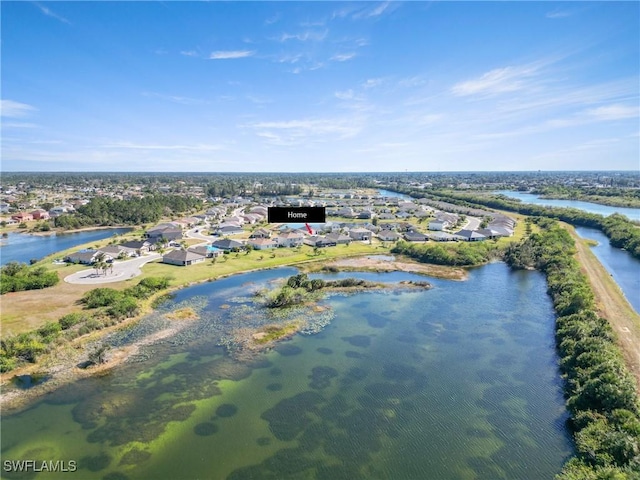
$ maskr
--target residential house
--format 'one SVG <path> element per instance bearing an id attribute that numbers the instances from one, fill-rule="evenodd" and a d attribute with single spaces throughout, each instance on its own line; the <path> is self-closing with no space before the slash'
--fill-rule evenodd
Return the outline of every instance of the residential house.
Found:
<path id="1" fill-rule="evenodd" d="M 34 210 L 31 214 L 34 220 L 48 220 L 50 217 L 49 213 L 45 210 L 39 209 L 35 210 Z"/>
<path id="2" fill-rule="evenodd" d="M 259 228 L 250 234 L 249 238 L 270 238 L 271 234 L 272 233 L 268 230 L 263 228 Z"/>
<path id="3" fill-rule="evenodd" d="M 436 232 L 428 235 L 428 236 L 430 240 L 442 242 L 443 241 L 455 241 L 464 240 L 464 237 L 440 231 L 436 231 Z"/>
<path id="4" fill-rule="evenodd" d="M 7 213 L 9 212 L 10 206 L 8 203 L 0 202 L 0 213 Z"/>
<path id="5" fill-rule="evenodd" d="M 409 231 L 404 234 L 404 239 L 408 241 L 415 242 L 424 242 L 428 241 L 428 237 L 424 234 L 419 232 L 411 231 Z"/>
<path id="6" fill-rule="evenodd" d="M 180 266 L 186 266 L 205 261 L 206 257 L 198 253 L 188 250 L 180 250 L 182 249 L 169 252 L 162 257 L 162 262 L 168 264 Z"/>
<path id="7" fill-rule="evenodd" d="M 337 232 L 333 233 L 332 231 L 332 233 L 328 233 L 325 237 L 327 241 L 337 244 L 348 244 L 353 240 L 350 236 Z"/>
<path id="8" fill-rule="evenodd" d="M 275 241 L 268 238 L 252 238 L 247 241 L 247 245 L 249 245 L 256 250 L 263 250 L 278 247 Z"/>
<path id="9" fill-rule="evenodd" d="M 336 242 L 328 239 L 324 236 L 318 235 L 313 235 L 305 238 L 303 242 L 307 245 L 314 247 L 320 247 L 337 246 Z"/>
<path id="10" fill-rule="evenodd" d="M 477 231 L 473 230 L 462 229 L 455 234 L 463 237 L 465 241 L 481 241 L 486 240 L 487 237 Z"/>
<path id="11" fill-rule="evenodd" d="M 188 251 L 194 252 L 207 258 L 215 258 L 223 255 L 224 251 L 216 247 L 209 245 L 202 245 L 189 248 Z"/>
<path id="12" fill-rule="evenodd" d="M 31 221 L 33 220 L 33 215 L 29 213 L 19 213 L 15 214 L 10 217 L 18 222 L 22 222 Z"/>
<path id="13" fill-rule="evenodd" d="M 279 247 L 293 247 L 297 246 L 302 245 L 304 236 L 300 233 L 296 232 L 284 232 L 279 235 L 274 239 Z"/>
<path id="14" fill-rule="evenodd" d="M 120 245 L 121 247 L 134 250 L 136 254 L 141 255 L 148 254 L 150 251 L 155 249 L 155 246 L 150 242 L 146 240 L 134 240 L 132 241 L 122 242 Z"/>
<path id="15" fill-rule="evenodd" d="M 435 221 L 431 221 L 428 225 L 428 229 L 432 231 L 442 231 L 445 227 L 445 221 L 436 220 Z"/>
<path id="16" fill-rule="evenodd" d="M 212 246 L 228 252 L 228 251 L 239 250 L 244 246 L 243 243 L 230 239 L 223 239 L 212 242 Z"/>
<path id="17" fill-rule="evenodd" d="M 214 232 L 216 235 L 222 236 L 239 234 L 243 232 L 243 230 L 241 227 L 234 225 L 224 225 L 226 226 L 221 226 L 217 228 Z"/>
<path id="18" fill-rule="evenodd" d="M 96 250 L 80 250 L 82 251 L 75 252 L 68 255 L 64 260 L 70 263 L 76 263 L 90 265 L 97 261 L 97 259 L 101 257 L 105 261 L 113 260 L 113 256 L 104 253 Z"/>
<path id="19" fill-rule="evenodd" d="M 173 223 L 166 223 L 164 224 L 160 224 L 146 231 L 146 235 L 150 242 L 155 243 L 162 239 L 169 241 L 175 240 L 179 240 L 183 238 L 182 228 L 177 225 Z"/>
<path id="20" fill-rule="evenodd" d="M 396 241 L 401 238 L 399 234 L 398 233 L 391 230 L 381 230 L 377 235 L 378 238 L 382 241 Z"/>
<path id="21" fill-rule="evenodd" d="M 353 240 L 360 241 L 366 241 L 371 240 L 372 234 L 370 230 L 363 228 L 356 227 L 349 230 L 348 234 Z"/>
<path id="22" fill-rule="evenodd" d="M 126 248 L 119 245 L 109 245 L 99 249 L 98 251 L 110 256 L 113 258 L 125 257 L 129 257 L 137 255 L 135 250 Z"/>

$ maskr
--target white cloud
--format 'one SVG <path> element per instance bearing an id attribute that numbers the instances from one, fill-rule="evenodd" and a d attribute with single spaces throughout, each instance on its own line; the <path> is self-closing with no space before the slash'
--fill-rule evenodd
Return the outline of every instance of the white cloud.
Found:
<path id="1" fill-rule="evenodd" d="M 194 57 L 198 56 L 198 54 L 196 51 L 192 50 L 187 50 L 189 51 L 181 51 L 180 54 L 185 56 Z"/>
<path id="2" fill-rule="evenodd" d="M 61 22 L 65 23 L 70 25 L 71 23 L 69 20 L 57 14 L 47 7 L 39 3 L 35 3 L 35 5 L 39 8 L 42 13 Z"/>
<path id="3" fill-rule="evenodd" d="M 591 109 L 586 112 L 589 115 L 599 120 L 616 120 L 637 117 L 639 113 L 639 108 L 636 106 L 632 106 L 620 104 L 612 104 Z"/>
<path id="4" fill-rule="evenodd" d="M 338 91 L 334 93 L 335 97 L 341 100 L 351 100 L 355 98 L 354 90 L 350 89 L 349 90 L 343 91 Z"/>
<path id="5" fill-rule="evenodd" d="M 284 33 L 275 39 L 280 42 L 285 42 L 289 40 L 308 41 L 323 41 L 327 37 L 329 30 L 325 29 L 321 31 L 307 30 L 303 32 L 294 34 Z"/>
<path id="6" fill-rule="evenodd" d="M 555 10 L 548 12 L 545 16 L 550 19 L 554 19 L 565 18 L 570 16 L 573 14 L 570 12 L 565 10 L 555 9 Z"/>
<path id="7" fill-rule="evenodd" d="M 335 61 L 342 62 L 350 60 L 356 57 L 356 53 L 350 52 L 352 53 L 337 54 L 331 57 L 330 60 Z"/>
<path id="8" fill-rule="evenodd" d="M 4 128 L 36 128 L 39 126 L 35 124 L 34 123 L 22 122 L 8 122 L 2 121 L 1 126 Z"/>
<path id="9" fill-rule="evenodd" d="M 535 65 L 526 65 L 522 66 L 510 66 L 489 71 L 478 78 L 458 83 L 453 86 L 451 92 L 457 96 L 467 96 L 479 94 L 486 95 L 490 95 L 521 90 L 527 85 L 527 80 L 538 74 L 540 67 Z"/>
<path id="10" fill-rule="evenodd" d="M 279 13 L 277 13 L 272 16 L 264 20 L 265 25 L 271 25 L 277 22 L 281 19 L 281 14 Z"/>
<path id="11" fill-rule="evenodd" d="M 184 105 L 201 105 L 207 103 L 203 100 L 189 97 L 170 95 L 167 95 L 154 92 L 143 92 L 142 95 L 146 97 L 156 98 Z"/>
<path id="12" fill-rule="evenodd" d="M 362 128 L 362 123 L 361 119 L 355 119 L 333 118 L 331 119 L 310 119 L 283 121 L 259 122 L 248 125 L 247 126 L 255 130 L 257 136 L 267 139 L 268 143 L 281 146 L 289 146 L 317 142 L 325 142 L 332 141 L 336 139 L 344 139 L 352 137 L 358 134 Z"/>
<path id="13" fill-rule="evenodd" d="M 256 51 L 241 50 L 230 51 L 215 51 L 210 54 L 209 59 L 217 60 L 220 59 L 233 59 L 244 58 L 252 56 L 256 53 L 254 52 Z"/>
<path id="14" fill-rule="evenodd" d="M 217 151 L 223 149 L 222 145 L 202 144 L 196 144 L 192 145 L 182 144 L 140 144 L 129 142 L 119 142 L 117 143 L 100 145 L 100 148 L 117 149 L 146 150 L 172 150 L 195 151 Z"/>
<path id="15" fill-rule="evenodd" d="M 23 118 L 29 116 L 33 112 L 37 110 L 36 108 L 30 105 L 23 103 L 11 100 L 0 100 L 0 112 L 2 117 L 15 118 Z"/>
<path id="16" fill-rule="evenodd" d="M 368 89 L 376 87 L 382 84 L 384 80 L 381 78 L 371 78 L 373 79 L 368 79 L 361 85 L 363 89 Z"/>

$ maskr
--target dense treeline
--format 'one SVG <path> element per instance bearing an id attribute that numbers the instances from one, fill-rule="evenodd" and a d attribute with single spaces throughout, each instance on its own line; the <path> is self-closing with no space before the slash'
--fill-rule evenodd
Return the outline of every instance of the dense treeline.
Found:
<path id="1" fill-rule="evenodd" d="M 640 473 L 640 408 L 634 381 L 615 342 L 614 334 L 608 322 L 596 314 L 593 293 L 574 256 L 575 246 L 570 234 L 551 219 L 537 219 L 542 231 L 510 246 L 505 254 L 505 259 L 513 268 L 537 268 L 546 274 L 549 292 L 558 316 L 556 323 L 556 344 L 561 359 L 560 366 L 565 382 L 565 392 L 576 448 L 577 456 L 567 462 L 558 478 L 562 480 L 636 479 Z"/>
<path id="2" fill-rule="evenodd" d="M 559 207 L 547 207 L 530 204 L 524 204 L 515 200 L 500 196 L 465 194 L 467 193 L 437 192 L 426 194 L 421 191 L 399 189 L 399 191 L 418 197 L 424 197 L 436 200 L 441 200 L 471 208 L 477 208 L 488 207 L 503 210 L 512 211 L 526 215 L 535 216 L 544 216 L 560 220 L 578 226 L 582 226 L 601 230 L 610 240 L 612 246 L 625 249 L 636 258 L 640 258 L 640 230 L 625 215 L 615 214 L 606 217 L 602 215 L 585 212 L 579 209 Z"/>
<path id="3" fill-rule="evenodd" d="M 501 258 L 502 250 L 496 243 L 488 241 L 479 242 L 435 243 L 428 243 L 420 244 L 407 242 L 401 240 L 395 244 L 391 251 L 393 253 L 406 255 L 420 262 L 427 263 L 432 263 L 440 265 L 459 266 L 468 266 L 484 264 L 493 259 Z"/>
<path id="4" fill-rule="evenodd" d="M 533 193 L 541 195 L 545 198 L 581 200 L 608 205 L 633 208 L 640 206 L 640 189 L 607 187 L 609 188 L 595 187 L 579 187 L 563 185 L 547 185 L 533 189 Z"/>
<path id="5" fill-rule="evenodd" d="M 38 329 L 16 335 L 8 335 L 0 341 L 0 372 L 6 372 L 12 370 L 24 362 L 35 363 L 40 355 L 49 351 L 54 347 L 77 337 L 118 323 L 137 314 L 139 310 L 139 300 L 148 298 L 154 293 L 169 287 L 169 278 L 163 278 L 149 277 L 142 280 L 136 285 L 120 291 L 109 288 L 97 288 L 86 293 L 81 300 L 87 310 L 64 315 L 56 322 L 48 322 Z"/>
<path id="6" fill-rule="evenodd" d="M 174 195 L 149 195 L 142 198 L 134 198 L 126 200 L 121 200 L 105 197 L 93 197 L 89 203 L 78 208 L 76 214 L 66 214 L 55 218 L 55 227 L 72 228 L 94 225 L 106 226 L 117 225 L 136 225 L 146 223 L 155 223 L 165 216 L 185 214 L 202 208 L 202 201 L 193 197 Z"/>
<path id="7" fill-rule="evenodd" d="M 45 267 L 30 267 L 23 263 L 15 262 L 11 262 L 0 269 L 0 294 L 11 292 L 40 289 L 46 288 L 55 285 L 59 282 L 59 278 L 56 272 L 52 271 L 48 271 Z"/>

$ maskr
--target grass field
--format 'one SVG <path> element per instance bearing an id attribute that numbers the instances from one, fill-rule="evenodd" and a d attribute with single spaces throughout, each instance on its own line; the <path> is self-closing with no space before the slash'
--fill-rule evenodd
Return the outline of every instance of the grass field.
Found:
<path id="1" fill-rule="evenodd" d="M 196 283 L 250 270 L 262 269 L 313 261 L 371 253 L 388 253 L 389 249 L 374 241 L 372 245 L 355 241 L 348 246 L 341 245 L 319 250 L 319 255 L 315 255 L 311 247 L 305 246 L 299 249 L 282 248 L 278 249 L 236 254 L 232 253 L 224 256 L 225 260 L 218 260 L 214 263 L 210 260 L 186 267 L 181 267 L 155 262 L 145 265 L 140 276 L 120 282 L 105 284 L 105 287 L 121 290 L 138 283 L 143 277 L 171 277 L 170 287 L 181 287 Z M 52 264 L 52 258 L 58 258 L 64 254 L 58 253 L 49 258 L 38 263 L 58 272 L 61 280 L 58 285 L 43 290 L 9 293 L 0 297 L 0 324 L 2 336 L 28 331 L 50 321 L 56 321 L 65 314 L 83 309 L 77 302 L 84 293 L 101 285 L 71 285 L 62 280 L 68 275 L 87 268 L 83 265 L 62 265 Z M 76 251 L 81 247 L 75 247 L 69 251 Z M 108 239 L 100 243 L 109 244 Z"/>

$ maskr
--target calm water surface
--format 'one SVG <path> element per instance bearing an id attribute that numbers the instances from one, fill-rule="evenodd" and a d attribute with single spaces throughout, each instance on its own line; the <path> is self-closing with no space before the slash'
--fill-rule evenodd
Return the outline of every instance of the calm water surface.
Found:
<path id="1" fill-rule="evenodd" d="M 163 311 L 189 304 L 202 316 L 169 341 L 143 348 L 134 361 L 117 368 L 111 375 L 79 381 L 52 394 L 22 412 L 3 417 L 1 444 L 3 460 L 39 458 L 79 461 L 78 479 L 133 479 L 439 479 L 552 479 L 572 451 L 565 425 L 566 417 L 554 346 L 554 316 L 543 276 L 537 272 L 513 271 L 498 263 L 472 270 L 468 282 L 433 280 L 434 288 L 427 291 L 389 291 L 330 297 L 320 302 L 334 313 L 333 321 L 319 334 L 296 337 L 246 362 L 233 361 L 217 344 L 232 326 L 257 323 L 264 313 L 249 302 L 250 291 L 296 272 L 292 268 L 250 273 L 181 290 Z M 425 278 L 401 272 L 386 274 L 339 274 L 392 282 Z M 139 325 L 112 341 L 125 343 L 139 331 L 153 328 L 153 322 L 143 320 Z M 57 475 L 40 473 L 36 478 L 49 479 Z"/>
<path id="2" fill-rule="evenodd" d="M 114 229 L 105 229 L 63 234 L 55 234 L 43 236 L 18 233 L 9 233 L 8 238 L 0 240 L 0 265 L 4 265 L 9 262 L 14 261 L 28 263 L 32 259 L 40 259 L 48 255 L 79 245 L 108 238 L 114 235 L 119 235 L 131 231 L 131 228 L 116 228 Z"/>
<path id="3" fill-rule="evenodd" d="M 632 208 L 615 207 L 587 202 L 570 200 L 554 199 L 547 199 L 541 198 L 537 195 L 529 193 L 505 190 L 507 191 L 496 191 L 495 193 L 520 200 L 524 203 L 546 206 L 563 207 L 569 207 L 579 209 L 591 213 L 600 214 L 606 216 L 616 213 L 625 214 L 630 220 L 640 220 L 640 209 Z"/>

